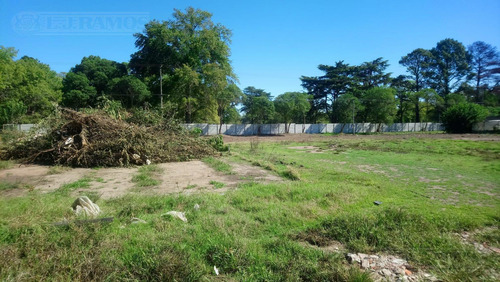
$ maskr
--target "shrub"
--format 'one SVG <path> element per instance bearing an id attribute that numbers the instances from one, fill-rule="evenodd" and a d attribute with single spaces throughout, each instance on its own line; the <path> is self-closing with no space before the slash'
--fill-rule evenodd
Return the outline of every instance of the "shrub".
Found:
<path id="1" fill-rule="evenodd" d="M 484 120 L 488 116 L 488 111 L 480 105 L 471 103 L 460 103 L 455 105 L 454 105 L 446 110 L 443 115 L 443 124 L 447 132 L 452 133 L 463 133 L 472 132 L 473 125 Z"/>

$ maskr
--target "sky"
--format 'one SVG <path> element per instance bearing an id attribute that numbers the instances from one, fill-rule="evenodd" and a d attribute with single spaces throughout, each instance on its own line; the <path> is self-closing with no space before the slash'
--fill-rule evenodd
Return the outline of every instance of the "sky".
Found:
<path id="1" fill-rule="evenodd" d="M 331 65 L 341 60 L 348 64 L 355 65 L 381 57 L 389 61 L 388 71 L 395 76 L 405 73 L 405 68 L 398 64 L 401 57 L 418 48 L 432 49 L 442 39 L 453 38 L 467 46 L 476 41 L 484 41 L 500 49 L 500 0 L 432 0 L 324 1 L 278 1 L 270 0 L 236 1 L 208 0 L 118 1 L 94 0 L 80 1 L 0 0 L 0 45 L 17 49 L 19 58 L 25 55 L 33 57 L 48 65 L 57 72 L 67 72 L 85 56 L 93 55 L 120 62 L 128 62 L 131 54 L 137 51 L 133 34 L 142 31 L 145 23 L 151 20 L 170 20 L 175 9 L 185 10 L 189 6 L 207 11 L 213 14 L 212 20 L 232 30 L 231 59 L 234 71 L 239 79 L 241 89 L 251 85 L 269 92 L 274 96 L 291 91 L 303 91 L 299 77 L 323 75 L 316 67 L 320 64 Z"/>

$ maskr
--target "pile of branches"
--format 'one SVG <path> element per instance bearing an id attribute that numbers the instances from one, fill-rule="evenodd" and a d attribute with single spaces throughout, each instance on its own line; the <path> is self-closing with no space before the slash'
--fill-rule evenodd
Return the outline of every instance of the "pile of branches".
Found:
<path id="1" fill-rule="evenodd" d="M 85 114 L 67 109 L 62 109 L 59 116 L 46 124 L 45 128 L 39 129 L 38 132 L 9 145 L 1 157 L 5 159 L 21 159 L 24 163 L 54 164 L 81 167 L 95 167 L 100 166 L 105 167 L 139 165 L 154 163 L 182 161 L 200 158 L 216 154 L 216 150 L 204 138 L 197 138 L 179 126 L 167 125 L 160 125 L 152 127 L 147 127 L 135 125 L 100 114 Z"/>

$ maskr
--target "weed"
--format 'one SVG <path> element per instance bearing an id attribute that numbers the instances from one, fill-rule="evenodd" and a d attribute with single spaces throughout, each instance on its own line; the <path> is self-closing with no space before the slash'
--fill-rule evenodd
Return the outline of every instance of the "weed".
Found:
<path id="1" fill-rule="evenodd" d="M 208 183 L 214 186 L 214 188 L 219 189 L 224 187 L 225 185 L 226 184 L 216 181 L 212 180 Z"/>
<path id="2" fill-rule="evenodd" d="M 163 171 L 159 166 L 155 165 L 150 165 L 148 166 L 141 166 L 138 170 L 138 174 L 137 174 L 132 178 L 132 182 L 136 183 L 136 187 L 147 187 L 156 186 L 160 184 L 160 182 L 156 177 Z"/>

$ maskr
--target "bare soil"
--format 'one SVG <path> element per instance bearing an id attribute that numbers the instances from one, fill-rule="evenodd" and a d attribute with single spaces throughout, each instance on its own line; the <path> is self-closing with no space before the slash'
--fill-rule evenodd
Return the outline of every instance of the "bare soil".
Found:
<path id="1" fill-rule="evenodd" d="M 69 169 L 57 174 L 50 174 L 50 167 L 35 165 L 23 165 L 8 169 L 0 170 L 0 180 L 5 182 L 25 184 L 30 186 L 33 190 L 45 193 L 54 191 L 65 184 L 72 183 L 86 177 L 92 179 L 89 188 L 80 188 L 73 192 L 74 196 L 87 192 L 95 192 L 105 199 L 123 196 L 128 193 L 136 193 L 154 195 L 177 193 L 183 193 L 187 194 L 201 192 L 210 192 L 223 193 L 228 190 L 237 188 L 238 184 L 251 181 L 264 182 L 282 181 L 282 179 L 261 168 L 247 164 L 231 163 L 233 173 L 227 174 L 216 171 L 201 161 L 188 161 L 190 162 L 166 163 L 157 165 L 164 171 L 158 177 L 161 184 L 151 187 L 137 187 L 131 178 L 138 173 L 138 168 L 105 168 L 95 169 L 79 168 Z M 25 188 L 18 188 L 0 192 L 0 196 L 7 197 L 24 196 L 29 190 Z M 216 184 L 224 186 L 217 189 Z"/>

